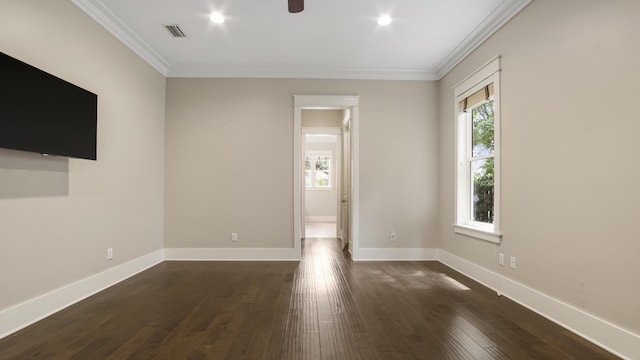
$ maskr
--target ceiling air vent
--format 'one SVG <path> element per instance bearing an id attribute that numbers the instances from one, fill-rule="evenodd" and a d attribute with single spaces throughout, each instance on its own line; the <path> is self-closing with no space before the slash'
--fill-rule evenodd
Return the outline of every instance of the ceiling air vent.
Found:
<path id="1" fill-rule="evenodd" d="M 171 34 L 175 37 L 179 38 L 186 37 L 186 36 L 184 33 L 177 24 L 173 25 L 164 25 Z"/>

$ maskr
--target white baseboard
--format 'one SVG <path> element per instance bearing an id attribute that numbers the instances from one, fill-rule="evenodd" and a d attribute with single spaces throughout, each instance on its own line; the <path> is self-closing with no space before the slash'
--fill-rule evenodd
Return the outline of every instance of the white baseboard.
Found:
<path id="1" fill-rule="evenodd" d="M 4 310 L 0 311 L 0 339 L 5 337 L 59 311 L 105 289 L 157 264 L 163 261 L 163 251 L 159 250 L 106 270 L 57 289 Z"/>
<path id="2" fill-rule="evenodd" d="M 497 292 L 499 291 L 498 284 L 498 278 L 496 273 L 483 267 L 481 267 L 471 262 L 450 253 L 439 248 L 438 253 L 438 260 L 442 263 L 475 280 L 476 281 Z"/>
<path id="3" fill-rule="evenodd" d="M 164 252 L 165 260 L 172 261 L 299 261 L 300 257 L 299 250 L 292 248 L 165 248 Z"/>
<path id="4" fill-rule="evenodd" d="M 354 261 L 407 261 L 411 260 L 438 261 L 454 269 L 599 346 L 624 359 L 640 359 L 640 336 L 575 307 L 464 259 L 440 249 L 430 248 L 361 248 L 357 250 L 358 258 Z M 7 309 L 0 311 L 0 339 L 153 266 L 165 260 L 254 261 L 299 261 L 299 251 L 293 248 L 167 248 L 143 256 L 24 302 Z"/>
<path id="5" fill-rule="evenodd" d="M 586 339 L 614 354 L 624 359 L 640 359 L 640 336 L 607 321 L 588 313 L 581 309 L 549 296 L 529 287 L 440 249 L 439 258 L 442 263 L 477 281 L 529 309 Z"/>
<path id="6" fill-rule="evenodd" d="M 337 222 L 337 217 L 335 216 L 306 216 L 305 218 L 305 222 L 324 222 L 333 223 Z"/>
<path id="7" fill-rule="evenodd" d="M 359 248 L 356 252 L 357 258 L 354 258 L 354 261 L 429 261 L 429 260 L 433 261 L 438 260 L 438 250 L 431 248 Z"/>

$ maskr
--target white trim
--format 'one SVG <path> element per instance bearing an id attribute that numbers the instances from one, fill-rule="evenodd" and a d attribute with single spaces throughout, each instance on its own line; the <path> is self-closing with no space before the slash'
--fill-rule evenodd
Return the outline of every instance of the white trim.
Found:
<path id="1" fill-rule="evenodd" d="M 352 260 L 361 260 L 359 237 L 360 222 L 359 211 L 360 207 L 359 186 L 360 163 L 359 138 L 359 106 L 355 106 L 351 109 L 352 113 L 350 132 L 351 138 L 350 142 L 351 158 L 351 165 L 350 169 L 351 173 L 351 198 L 349 206 L 350 216 L 349 215 L 350 227 L 349 240 L 352 244 Z"/>
<path id="2" fill-rule="evenodd" d="M 503 26 L 527 6 L 533 0 L 516 0 L 512 1 L 503 1 L 501 5 L 491 14 L 462 42 L 436 67 L 437 79 L 441 79 L 450 71 Z"/>
<path id="3" fill-rule="evenodd" d="M 445 265 L 446 265 L 478 282 L 487 287 L 498 292 L 500 292 L 497 275 L 496 273 L 489 270 L 448 252 L 439 248 L 438 255 L 438 261 Z"/>
<path id="4" fill-rule="evenodd" d="M 294 219 L 293 236 L 293 244 L 298 259 L 302 259 L 302 252 L 301 239 L 306 231 L 301 216 L 301 209 L 305 209 L 305 195 L 302 191 L 306 191 L 305 180 L 302 174 L 304 168 L 302 164 L 305 148 L 305 144 L 301 130 L 302 116 L 301 108 L 294 106 L 294 125 L 293 172 L 293 199 L 294 207 L 293 215 Z M 294 104 L 295 106 L 295 95 L 294 97 Z"/>
<path id="5" fill-rule="evenodd" d="M 453 224 L 453 229 L 455 233 L 457 233 L 468 236 L 488 241 L 496 243 L 500 243 L 502 238 L 502 234 L 491 231 L 481 229 L 477 227 L 467 226 L 459 224 Z"/>
<path id="6" fill-rule="evenodd" d="M 119 40 L 150 65 L 167 78 L 169 72 L 169 63 L 129 28 L 114 14 L 104 6 L 100 0 L 71 0 L 73 3 Z"/>
<path id="7" fill-rule="evenodd" d="M 1 311 L 0 312 L 0 339 L 7 336 L 97 293 L 149 268 L 163 261 L 163 250 L 158 250 L 101 272 L 64 286 Z"/>
<path id="8" fill-rule="evenodd" d="M 289 67 L 248 67 L 232 66 L 204 65 L 187 67 L 175 66 L 169 67 L 167 77 L 190 78 L 288 78 L 319 79 L 388 80 L 433 81 L 439 79 L 434 71 L 418 68 L 401 68 L 397 69 L 383 68 L 337 68 L 303 67 L 299 68 Z"/>
<path id="9" fill-rule="evenodd" d="M 358 252 L 359 256 L 357 260 L 355 258 L 354 261 L 437 261 L 438 257 L 438 249 L 432 248 L 360 248 Z"/>
<path id="10" fill-rule="evenodd" d="M 304 109 L 314 109 L 319 110 L 326 109 L 330 110 L 333 109 L 347 109 L 359 106 L 359 96 L 339 95 L 294 95 L 294 106 Z"/>
<path id="11" fill-rule="evenodd" d="M 640 359 L 640 336 L 574 306 L 552 297 L 532 288 L 477 265 L 467 260 L 454 255 L 444 250 L 439 250 L 439 261 L 444 264 L 494 290 L 523 306 L 612 353 L 625 359 Z"/>
<path id="12" fill-rule="evenodd" d="M 483 86 L 479 84 L 496 73 L 500 71 L 500 64 L 501 56 L 499 55 L 492 59 L 454 86 L 454 96 L 457 102 L 479 90 Z"/>
<path id="13" fill-rule="evenodd" d="M 298 249 L 294 248 L 165 248 L 164 255 L 166 261 L 300 261 Z"/>
<path id="14" fill-rule="evenodd" d="M 341 135 L 342 133 L 342 129 L 338 127 L 302 127 L 301 132 L 305 135 L 309 134 L 311 135 L 315 134 L 320 135 Z"/>
<path id="15" fill-rule="evenodd" d="M 501 132 L 502 122 L 501 99 L 501 73 L 499 69 L 493 76 L 494 95 L 494 179 L 494 192 L 494 233 L 501 236 L 502 226 L 502 208 L 501 204 L 502 188 L 502 174 L 501 170 L 502 148 Z M 500 56 L 496 59 L 500 64 Z"/>
<path id="16" fill-rule="evenodd" d="M 306 216 L 305 219 L 306 222 L 323 222 L 336 223 L 337 221 L 337 217 L 335 216 Z M 314 190 L 309 190 L 312 191 Z"/>

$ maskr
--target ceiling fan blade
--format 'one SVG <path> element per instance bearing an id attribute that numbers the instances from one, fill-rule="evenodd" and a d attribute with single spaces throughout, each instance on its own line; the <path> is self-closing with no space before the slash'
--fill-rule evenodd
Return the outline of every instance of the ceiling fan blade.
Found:
<path id="1" fill-rule="evenodd" d="M 292 13 L 296 13 L 300 12 L 304 10 L 304 0 L 288 0 L 288 4 L 289 12 Z"/>

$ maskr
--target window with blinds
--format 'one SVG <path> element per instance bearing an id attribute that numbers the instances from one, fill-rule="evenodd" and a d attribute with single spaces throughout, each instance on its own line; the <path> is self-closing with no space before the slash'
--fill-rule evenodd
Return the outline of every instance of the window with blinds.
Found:
<path id="1" fill-rule="evenodd" d="M 495 242 L 500 242 L 499 223 L 499 136 L 499 66 L 499 59 L 496 60 L 472 75 L 455 88 L 457 116 L 457 158 L 456 177 L 457 181 L 456 202 L 456 221 L 453 231 Z"/>

